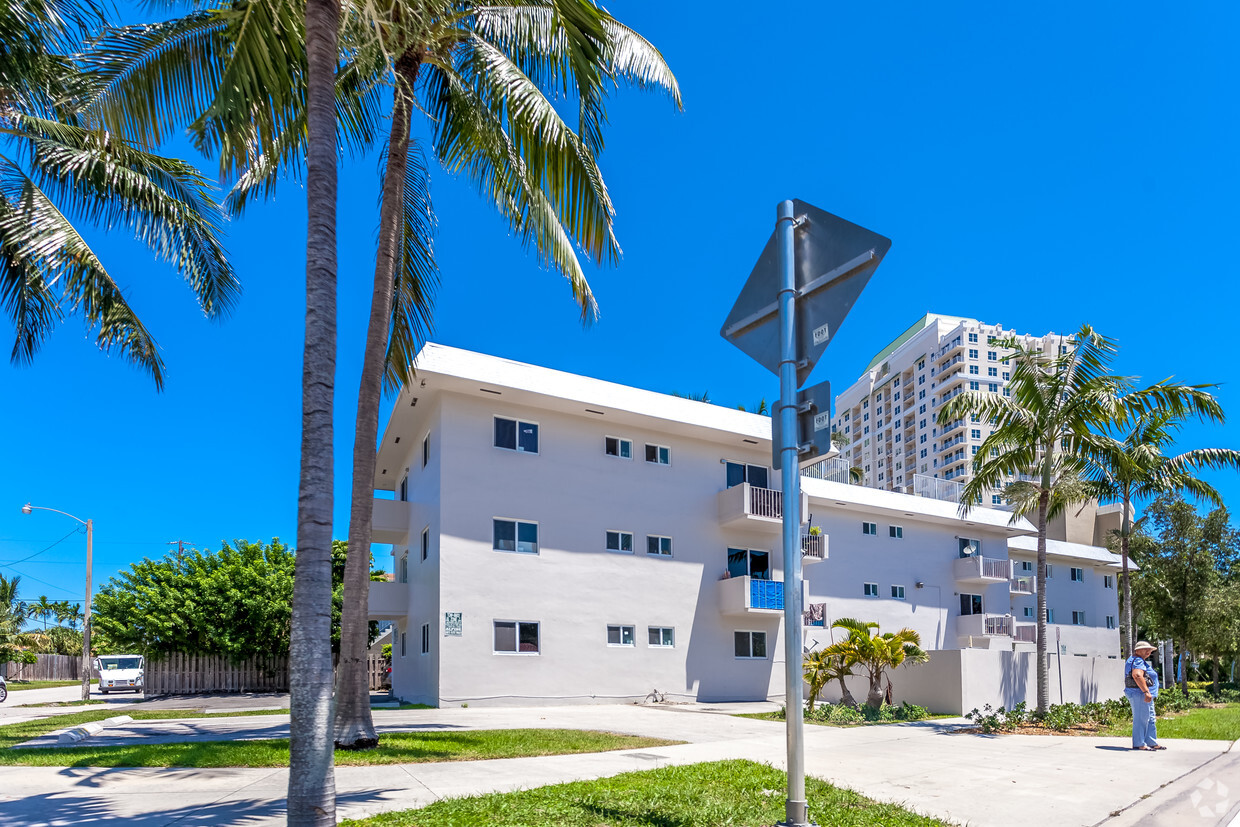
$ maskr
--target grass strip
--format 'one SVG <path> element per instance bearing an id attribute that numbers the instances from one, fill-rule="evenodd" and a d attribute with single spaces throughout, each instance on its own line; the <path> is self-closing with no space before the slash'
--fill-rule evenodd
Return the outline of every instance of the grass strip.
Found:
<path id="1" fill-rule="evenodd" d="M 1157 722 L 1159 740 L 1167 739 L 1240 740 L 1240 705 L 1233 704 L 1225 707 L 1213 708 L 1195 708 L 1183 713 L 1167 717 L 1160 717 Z M 1131 736 L 1131 722 L 1125 722 L 1111 727 L 1098 734 L 1118 737 Z"/>
<path id="2" fill-rule="evenodd" d="M 81 686 L 81 680 L 75 680 L 60 681 L 56 680 L 36 680 L 22 681 L 14 679 L 7 682 L 7 688 L 10 693 L 17 691 L 36 689 L 56 688 L 70 686 Z M 91 685 L 97 685 L 97 680 L 91 679 Z"/>
<path id="3" fill-rule="evenodd" d="M 382 732 L 379 748 L 361 751 L 336 751 L 335 762 L 337 766 L 460 761 L 598 752 L 669 745 L 681 742 L 601 732 L 558 729 L 519 729 L 456 732 Z M 0 765 L 107 767 L 284 767 L 289 765 L 289 743 L 287 739 L 180 742 L 179 743 L 8 749 L 0 751 Z"/>
<path id="4" fill-rule="evenodd" d="M 121 707 L 51 716 L 0 726 L 0 750 L 9 748 L 42 735 L 82 724 L 101 720 L 118 715 L 128 715 L 135 720 L 154 720 L 233 717 L 238 716 L 289 714 L 270 710 L 239 711 L 226 714 L 211 714 L 182 709 L 141 711 L 128 707 Z"/>
<path id="5" fill-rule="evenodd" d="M 412 825 L 419 827 L 455 827 L 486 824 L 490 827 L 723 827 L 771 824 L 784 820 L 785 773 L 751 761 L 733 760 L 627 773 L 608 778 L 554 785 L 523 791 L 444 800 L 420 809 L 387 813 L 360 820 L 344 821 L 341 827 L 389 827 Z M 941 827 L 946 822 L 914 813 L 897 805 L 876 802 L 861 795 L 811 778 L 806 781 L 811 820 L 836 827 Z"/>

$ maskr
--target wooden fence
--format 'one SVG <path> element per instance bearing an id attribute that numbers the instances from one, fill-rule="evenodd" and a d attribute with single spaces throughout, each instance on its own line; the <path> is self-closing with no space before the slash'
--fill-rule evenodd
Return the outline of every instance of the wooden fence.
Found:
<path id="1" fill-rule="evenodd" d="M 255 657 L 237 664 L 225 657 L 172 654 L 158 660 L 147 660 L 144 669 L 145 695 L 167 695 L 221 693 L 289 692 L 289 669 L 287 656 L 269 657 Z M 387 664 L 381 656 L 369 655 L 367 663 L 370 689 L 375 690 L 381 689 Z"/>
<path id="2" fill-rule="evenodd" d="M 4 664 L 0 671 L 8 680 L 81 680 L 81 655 L 36 654 L 37 662 L 33 664 L 11 662 Z"/>

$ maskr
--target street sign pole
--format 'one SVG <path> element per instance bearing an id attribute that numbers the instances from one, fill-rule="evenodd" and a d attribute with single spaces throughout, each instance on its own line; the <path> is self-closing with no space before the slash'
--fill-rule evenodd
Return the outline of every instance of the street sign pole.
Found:
<path id="1" fill-rule="evenodd" d="M 778 413 L 781 423 L 780 446 L 783 501 L 783 565 L 785 576 L 785 710 L 787 746 L 787 789 L 785 826 L 792 827 L 808 825 L 803 743 L 804 725 L 802 709 L 802 567 L 800 533 L 800 477 L 798 457 L 797 400 L 797 355 L 795 250 L 794 241 L 796 220 L 793 201 L 785 200 L 778 205 L 776 231 L 780 285 L 778 299 L 780 355 L 780 407 Z"/>

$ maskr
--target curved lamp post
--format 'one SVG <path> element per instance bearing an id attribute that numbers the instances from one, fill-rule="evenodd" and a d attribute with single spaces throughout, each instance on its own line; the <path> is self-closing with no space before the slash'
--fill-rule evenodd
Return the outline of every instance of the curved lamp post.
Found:
<path id="1" fill-rule="evenodd" d="M 87 542 L 83 634 L 82 671 L 82 701 L 88 701 L 90 697 L 90 681 L 91 673 L 90 650 L 91 616 L 91 585 L 93 530 L 93 520 L 83 520 L 69 513 L 48 507 L 36 506 L 27 503 L 22 508 L 22 514 L 31 514 L 33 510 L 45 510 L 64 515 L 79 522 L 86 527 Z"/>

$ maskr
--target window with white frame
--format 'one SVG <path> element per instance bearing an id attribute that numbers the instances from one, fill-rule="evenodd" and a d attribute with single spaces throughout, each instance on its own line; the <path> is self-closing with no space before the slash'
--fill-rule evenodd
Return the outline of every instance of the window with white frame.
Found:
<path id="1" fill-rule="evenodd" d="M 891 585 L 891 598 L 899 600 L 905 600 L 905 586 L 901 585 Z"/>
<path id="2" fill-rule="evenodd" d="M 1086 625 L 1086 613 L 1083 611 L 1072 611 L 1072 625 Z"/>
<path id="3" fill-rule="evenodd" d="M 863 583 L 863 595 L 867 597 L 878 597 L 878 583 Z"/>
<path id="4" fill-rule="evenodd" d="M 497 416 L 494 420 L 494 446 L 498 448 L 520 452 L 537 454 L 539 450 L 539 427 L 537 423 L 521 421 Z"/>
<path id="5" fill-rule="evenodd" d="M 1070 580 L 1073 582 L 1084 582 L 1084 569 L 1079 567 L 1072 567 L 1070 570 Z"/>
<path id="6" fill-rule="evenodd" d="M 976 365 L 970 365 L 968 372 L 971 375 L 979 375 L 979 367 Z"/>
<path id="7" fill-rule="evenodd" d="M 999 387 L 997 383 L 988 383 L 988 392 L 995 393 L 999 392 Z"/>
<path id="8" fill-rule="evenodd" d="M 975 391 L 980 389 L 980 383 L 977 381 L 969 381 L 969 389 Z"/>
<path id="9" fill-rule="evenodd" d="M 511 519 L 505 519 L 495 518 L 493 522 L 493 550 L 532 554 L 537 554 L 539 550 L 538 537 L 538 523 Z"/>
<path id="10" fill-rule="evenodd" d="M 398 581 L 402 583 L 408 583 L 408 553 L 401 555 L 399 563 Z"/>
<path id="11" fill-rule="evenodd" d="M 877 535 L 877 524 L 872 522 L 862 522 L 863 531 L 863 535 Z"/>
<path id="12" fill-rule="evenodd" d="M 730 577 L 738 577 L 749 576 L 755 579 L 768 580 L 772 577 L 769 552 L 764 550 L 737 548 L 728 548 L 727 570 Z"/>
<path id="13" fill-rule="evenodd" d="M 1053 566 L 1047 562 L 1046 567 L 1046 573 L 1045 575 L 1046 579 L 1053 579 Z"/>
<path id="14" fill-rule="evenodd" d="M 429 653 L 430 645 L 430 623 L 424 623 L 421 628 L 421 654 L 425 655 Z"/>
<path id="15" fill-rule="evenodd" d="M 670 465 L 670 447 L 653 444 L 645 444 L 645 462 L 662 465 Z"/>
<path id="16" fill-rule="evenodd" d="M 1019 561 L 1020 571 L 1024 573 L 1033 573 L 1035 565 L 1033 561 L 1023 560 Z"/>
<path id="17" fill-rule="evenodd" d="M 960 614 L 963 616 L 983 615 L 983 607 L 982 596 L 979 594 L 960 593 Z"/>
<path id="18" fill-rule="evenodd" d="M 403 502 L 408 502 L 408 475 L 407 471 L 400 481 L 398 499 Z"/>
<path id="19" fill-rule="evenodd" d="M 607 625 L 607 642 L 608 646 L 619 647 L 635 647 L 635 627 L 628 625 Z"/>
<path id="20" fill-rule="evenodd" d="M 1106 629 L 1115 629 L 1116 627 L 1115 616 L 1106 616 Z"/>
<path id="21" fill-rule="evenodd" d="M 1023 607 L 1023 617 L 1028 619 L 1035 618 L 1035 607 Z"/>
<path id="22" fill-rule="evenodd" d="M 977 359 L 979 354 L 978 349 L 968 349 L 968 358 L 973 359 Z"/>
<path id="23" fill-rule="evenodd" d="M 978 334 L 974 333 L 968 333 L 968 343 L 978 343 Z"/>
<path id="24" fill-rule="evenodd" d="M 529 621 L 504 621 L 496 620 L 493 624 L 493 651 L 498 654 L 538 654 L 540 650 L 539 622 Z"/>
<path id="25" fill-rule="evenodd" d="M 1049 624 L 1054 623 L 1054 610 L 1048 607 L 1047 612 L 1047 623 Z"/>
<path id="26" fill-rule="evenodd" d="M 970 557 L 980 555 L 980 540 L 960 537 L 958 541 L 959 552 L 961 557 Z"/>
<path id="27" fill-rule="evenodd" d="M 605 548 L 609 551 L 628 553 L 633 553 L 633 533 L 625 531 L 618 531 L 606 530 Z"/>
<path id="28" fill-rule="evenodd" d="M 655 648 L 672 648 L 675 644 L 675 635 L 673 627 L 648 627 L 648 646 Z"/>
<path id="29" fill-rule="evenodd" d="M 990 361 L 997 361 L 997 353 L 994 351 L 988 351 L 987 359 Z"/>
<path id="30" fill-rule="evenodd" d="M 971 429 L 970 434 L 972 439 L 981 439 L 981 429 Z"/>
<path id="31" fill-rule="evenodd" d="M 992 505 L 1002 505 L 1002 496 L 998 494 L 991 494 Z"/>
<path id="32" fill-rule="evenodd" d="M 758 488 L 769 488 L 768 467 L 739 462 L 725 461 L 726 471 L 726 486 L 730 488 L 745 483 Z"/>
<path id="33" fill-rule="evenodd" d="M 903 537 L 903 530 L 902 526 L 890 525 L 889 528 L 889 538 L 902 539 Z"/>
<path id="34" fill-rule="evenodd" d="M 632 440 L 611 436 L 605 436 L 605 455 L 625 459 L 631 459 L 633 455 L 632 452 Z"/>
<path id="35" fill-rule="evenodd" d="M 1110 575 L 1103 575 L 1103 587 L 1106 589 L 1114 589 L 1114 576 Z"/>
<path id="36" fill-rule="evenodd" d="M 997 367 L 988 367 L 988 377 L 998 377 L 998 371 Z"/>
<path id="37" fill-rule="evenodd" d="M 429 526 L 424 528 L 421 534 L 420 543 L 421 560 L 425 562 L 428 558 L 430 539 Z"/>
<path id="38" fill-rule="evenodd" d="M 668 536 L 652 535 L 647 535 L 647 554 L 653 556 L 672 557 L 672 538 Z"/>
<path id="39" fill-rule="evenodd" d="M 734 656 L 739 659 L 763 659 L 767 658 L 766 633 L 759 631 L 735 631 L 734 636 Z"/>

